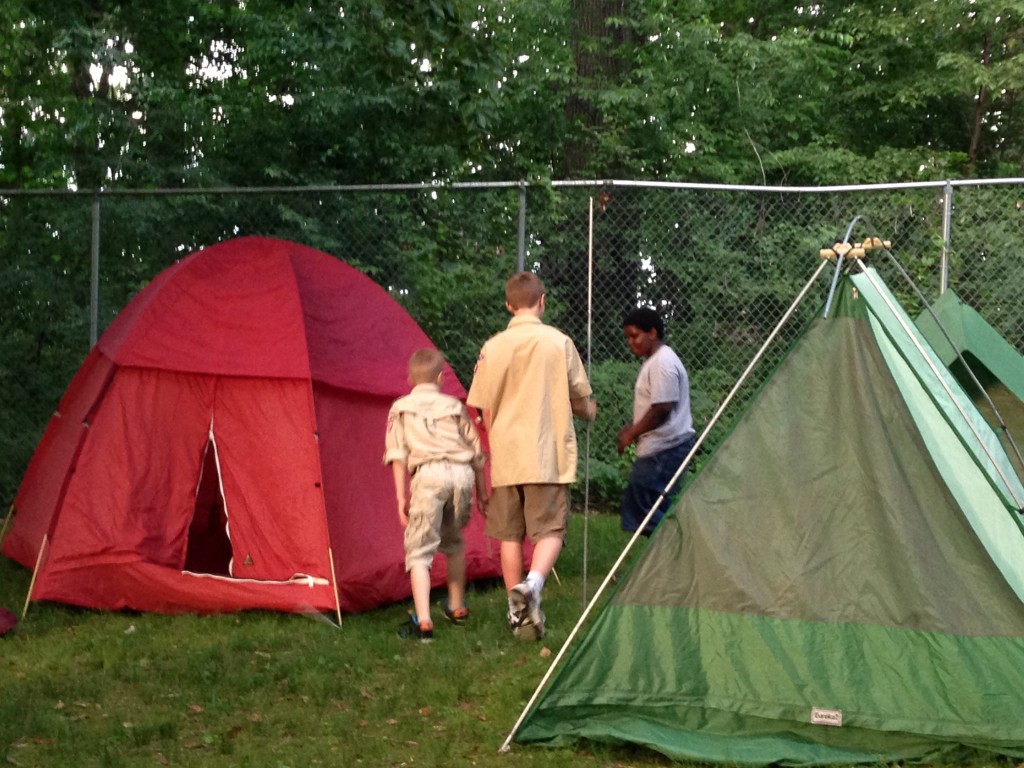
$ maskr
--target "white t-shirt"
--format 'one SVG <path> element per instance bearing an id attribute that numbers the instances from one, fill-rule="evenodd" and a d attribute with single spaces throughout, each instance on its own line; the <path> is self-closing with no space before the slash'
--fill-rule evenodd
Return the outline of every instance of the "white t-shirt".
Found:
<path id="1" fill-rule="evenodd" d="M 694 434 L 690 403 L 690 392 L 687 372 L 675 352 L 668 346 L 664 344 L 645 360 L 638 375 L 634 390 L 633 422 L 637 422 L 648 411 L 652 404 L 674 402 L 674 406 L 668 418 L 658 427 L 641 435 L 637 442 L 637 457 L 649 456 L 677 445 Z"/>

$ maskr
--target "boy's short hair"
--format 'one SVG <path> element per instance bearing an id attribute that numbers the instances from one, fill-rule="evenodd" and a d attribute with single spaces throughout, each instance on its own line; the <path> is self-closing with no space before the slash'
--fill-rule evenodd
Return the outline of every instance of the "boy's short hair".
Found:
<path id="1" fill-rule="evenodd" d="M 431 348 L 423 348 L 415 351 L 409 359 L 409 380 L 414 384 L 434 383 L 443 370 L 445 361 L 443 356 L 438 350 Z"/>
<path id="2" fill-rule="evenodd" d="M 636 307 L 628 312 L 623 321 L 623 326 L 631 325 L 643 331 L 648 332 L 655 329 L 658 340 L 664 340 L 664 323 L 661 317 L 657 311 L 649 307 Z"/>
<path id="3" fill-rule="evenodd" d="M 538 276 L 530 272 L 520 272 L 513 275 L 507 280 L 505 290 L 506 301 L 513 310 L 537 306 L 545 292 L 544 284 Z"/>

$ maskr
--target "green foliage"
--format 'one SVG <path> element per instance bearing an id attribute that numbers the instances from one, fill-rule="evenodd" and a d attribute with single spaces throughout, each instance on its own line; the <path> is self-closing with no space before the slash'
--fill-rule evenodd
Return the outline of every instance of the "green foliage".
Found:
<path id="1" fill-rule="evenodd" d="M 589 468 L 590 493 L 597 502 L 617 507 L 622 495 L 633 459 L 632 449 L 621 456 L 617 451 L 617 436 L 620 428 L 632 422 L 633 388 L 640 364 L 615 360 L 605 360 L 593 365 L 591 369 L 591 381 L 598 407 L 598 419 L 591 425 L 587 427 L 590 447 Z"/>
<path id="2" fill-rule="evenodd" d="M 399 13 L 379 0 L 346 7 L 320 1 L 306 4 L 177 2 L 74 4 L 45 0 L 6 2 L 0 22 L 4 26 L 0 176 L 14 186 L 208 186 L 252 184 L 373 183 L 471 178 L 636 177 L 755 183 L 826 183 L 874 180 L 873 160 L 895 178 L 1021 171 L 1022 153 L 1020 122 L 1022 3 L 1006 0 L 966 10 L 957 4 L 907 3 L 880 11 L 855 3 L 808 7 L 776 2 L 679 3 L 675 0 L 617 5 L 615 16 L 601 3 L 414 0 Z"/>
<path id="3" fill-rule="evenodd" d="M 414 0 L 397 13 L 381 0 L 355 4 L 179 1 L 71 3 L 54 0 L 10 0 L 0 10 L 0 187 L 103 190 L 99 330 L 158 272 L 183 255 L 233 235 L 258 234 L 295 239 L 343 258 L 382 282 L 446 352 L 465 385 L 481 342 L 504 325 L 500 285 L 513 267 L 519 190 L 482 195 L 449 191 L 453 180 L 530 180 L 527 260 L 551 285 L 551 320 L 584 346 L 589 324 L 612 329 L 640 296 L 665 310 L 679 351 L 695 379 L 704 369 L 737 373 L 807 272 L 797 255 L 812 253 L 858 212 L 854 204 L 825 201 L 805 220 L 785 220 L 767 197 L 751 196 L 726 217 L 713 215 L 708 196 L 678 196 L 675 227 L 665 227 L 644 197 L 615 189 L 595 212 L 594 303 L 588 297 L 586 191 L 552 190 L 543 181 L 567 176 L 793 184 L 865 182 L 1021 174 L 1024 148 L 1020 108 L 1023 3 L 1007 0 L 970 7 L 916 1 L 881 10 L 854 3 L 808 7 L 776 2 L 485 2 Z M 5 394 L 0 493 L 9 498 L 58 398 L 88 350 L 88 292 L 92 199 L 0 198 L 1 386 Z M 113 196 L 138 190 L 270 185 L 384 184 L 404 181 L 434 183 L 426 192 L 343 198 L 327 194 Z M 920 215 L 924 205 L 893 195 L 891 218 L 874 225 L 932 245 L 936 228 Z M 593 469 L 603 496 L 614 496 L 619 458 L 600 454 Z M 591 361 L 629 360 L 625 346 L 596 337 Z M 984 225 L 978 237 L 1012 239 L 1012 226 Z M 970 282 L 979 261 L 968 251 L 954 254 Z M 971 290 L 1004 303 L 993 284 Z M 923 253 L 915 277 L 923 277 L 935 255 Z M 1004 332 L 1017 334 L 1015 314 L 1007 311 Z M 980 254 L 990 240 L 969 247 Z"/>
<path id="4" fill-rule="evenodd" d="M 578 170 L 582 176 L 666 178 L 745 183 L 819 184 L 1020 173 L 1021 166 L 1020 111 L 1011 108 L 1020 99 L 1022 6 L 1019 0 L 966 10 L 957 4 L 907 3 L 882 10 L 853 3 L 824 6 L 738 2 L 701 4 L 667 2 L 629 4 L 627 13 L 604 19 L 606 28 L 579 43 L 577 93 L 591 108 L 586 160 Z"/>

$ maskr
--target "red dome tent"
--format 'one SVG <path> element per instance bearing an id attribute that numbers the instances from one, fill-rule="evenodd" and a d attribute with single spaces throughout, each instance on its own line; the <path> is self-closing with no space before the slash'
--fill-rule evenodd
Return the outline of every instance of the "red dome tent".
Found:
<path id="1" fill-rule="evenodd" d="M 368 277 L 326 253 L 285 241 L 246 236 L 198 251 L 159 274 L 114 320 L 71 382 L 30 463 L 15 500 L 15 513 L 2 552 L 35 571 L 30 597 L 104 609 L 207 613 L 248 609 L 361 611 L 410 595 L 390 469 L 382 464 L 387 411 L 392 400 L 407 391 L 407 360 L 415 349 L 434 345 L 405 310 Z M 485 539 L 479 514 L 465 535 L 469 579 L 500 575 L 496 549 Z M 451 369 L 446 370 L 445 391 L 461 398 L 466 394 Z M 432 573 L 435 586 L 445 583 L 444 558 L 439 558 Z"/>

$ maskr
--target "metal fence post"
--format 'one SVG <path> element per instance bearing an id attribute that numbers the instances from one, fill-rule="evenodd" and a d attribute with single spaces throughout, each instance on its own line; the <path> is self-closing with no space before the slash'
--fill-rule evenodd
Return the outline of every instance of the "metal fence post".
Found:
<path id="1" fill-rule="evenodd" d="M 951 224 L 953 193 L 953 185 L 948 179 L 944 188 L 942 232 L 943 242 L 940 263 L 940 295 L 945 293 L 948 289 L 949 269 L 949 257 L 951 237 Z"/>
<path id="2" fill-rule="evenodd" d="M 525 264 L 526 215 L 526 182 L 520 182 L 519 189 L 519 214 L 518 229 L 517 252 L 517 272 L 524 272 Z"/>
<path id="3" fill-rule="evenodd" d="M 91 267 L 90 290 L 89 333 L 90 349 L 96 346 L 98 338 L 98 313 L 100 232 L 101 212 L 101 199 L 98 191 L 93 197 L 92 216 Z"/>

